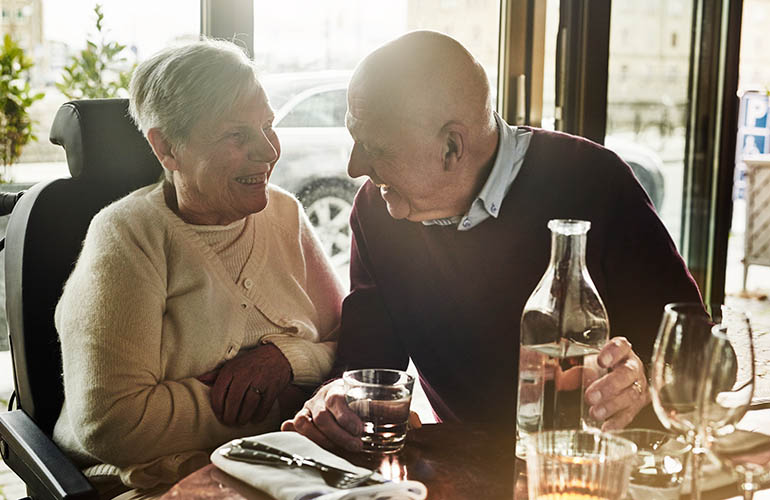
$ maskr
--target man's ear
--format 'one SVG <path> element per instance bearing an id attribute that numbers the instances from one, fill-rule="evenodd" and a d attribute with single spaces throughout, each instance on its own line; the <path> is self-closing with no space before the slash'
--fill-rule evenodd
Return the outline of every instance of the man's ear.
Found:
<path id="1" fill-rule="evenodd" d="M 157 128 L 152 128 L 147 131 L 147 137 L 150 144 L 155 155 L 166 170 L 173 171 L 180 169 L 178 163 L 176 156 L 177 151 L 161 131 Z"/>
<path id="2" fill-rule="evenodd" d="M 452 170 L 458 168 L 465 153 L 465 129 L 456 122 L 451 122 L 442 127 L 442 134 L 444 138 L 444 143 L 442 152 L 444 167 L 445 170 Z"/>

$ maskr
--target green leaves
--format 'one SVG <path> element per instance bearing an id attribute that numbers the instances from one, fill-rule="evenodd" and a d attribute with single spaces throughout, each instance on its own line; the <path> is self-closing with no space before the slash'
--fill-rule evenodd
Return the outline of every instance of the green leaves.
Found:
<path id="1" fill-rule="evenodd" d="M 36 138 L 32 133 L 32 121 L 29 116 L 28 109 L 33 103 L 43 97 L 43 93 L 32 94 L 29 82 L 29 71 L 34 64 L 25 54 L 23 49 L 17 45 L 10 35 L 6 34 L 0 47 L 0 162 L 4 168 L 14 163 L 20 157 L 23 146 Z"/>
<path id="2" fill-rule="evenodd" d="M 103 23 L 104 18 L 101 5 L 97 4 L 94 9 L 96 16 L 97 41 L 87 40 L 85 48 L 71 58 L 70 62 L 64 69 L 61 82 L 56 83 L 57 88 L 69 99 L 126 97 L 128 84 L 135 65 L 128 67 L 127 58 L 120 56 L 126 46 L 113 41 L 107 41 Z"/>

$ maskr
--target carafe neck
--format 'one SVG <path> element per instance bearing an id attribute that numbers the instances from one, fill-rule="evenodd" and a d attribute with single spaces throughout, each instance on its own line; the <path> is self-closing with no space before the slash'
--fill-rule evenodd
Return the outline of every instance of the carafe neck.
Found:
<path id="1" fill-rule="evenodd" d="M 585 265 L 585 254 L 587 237 L 587 233 L 577 234 L 566 234 L 552 230 L 551 255 L 550 265 L 558 275 L 562 275 L 581 272 Z"/>

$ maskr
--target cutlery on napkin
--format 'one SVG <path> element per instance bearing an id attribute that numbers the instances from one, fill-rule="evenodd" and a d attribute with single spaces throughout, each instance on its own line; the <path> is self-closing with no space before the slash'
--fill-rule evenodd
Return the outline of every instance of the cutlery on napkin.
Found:
<path id="1" fill-rule="evenodd" d="M 231 460 L 221 454 L 220 450 L 230 447 L 232 443 L 226 443 L 212 453 L 211 460 L 215 466 L 232 476 L 280 500 L 410 500 L 424 500 L 427 496 L 427 487 L 418 481 L 389 482 L 347 489 L 338 489 L 328 486 L 316 471 L 303 468 L 295 468 L 247 463 Z M 338 456 L 322 448 L 307 438 L 295 432 L 276 432 L 246 438 L 250 441 L 256 441 L 291 454 L 300 455 L 323 463 L 359 474 L 370 472 L 366 469 L 355 466 Z"/>

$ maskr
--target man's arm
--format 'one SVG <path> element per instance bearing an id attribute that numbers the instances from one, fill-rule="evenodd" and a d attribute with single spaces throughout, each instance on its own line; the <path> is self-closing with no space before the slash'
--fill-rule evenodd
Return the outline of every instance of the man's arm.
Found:
<path id="1" fill-rule="evenodd" d="M 651 361 L 654 343 L 665 304 L 673 302 L 701 302 L 700 292 L 669 234 L 640 185 L 634 178 L 629 168 L 615 169 L 616 177 L 612 183 L 615 195 L 612 219 L 608 228 L 602 264 L 607 281 L 607 296 L 605 302 L 611 322 L 612 334 L 626 337 L 634 346 L 634 350 L 647 367 Z"/>
<path id="2" fill-rule="evenodd" d="M 610 319 L 613 339 L 602 351 L 608 361 L 599 363 L 611 370 L 609 374 L 590 386 L 586 393 L 592 415 L 603 422 L 606 429 L 625 427 L 635 419 L 638 425 L 655 426 L 655 419 L 650 410 L 646 371 L 651 361 L 654 343 L 665 304 L 680 301 L 701 301 L 698 289 L 683 260 L 645 193 L 627 166 L 610 170 L 616 174 L 609 185 L 613 191 L 612 207 L 608 207 L 612 217 L 606 230 L 604 253 L 601 260 L 607 283 L 605 302 Z"/>

